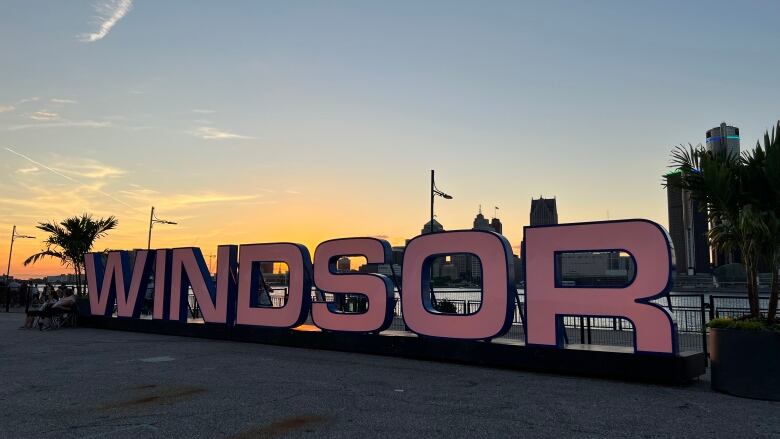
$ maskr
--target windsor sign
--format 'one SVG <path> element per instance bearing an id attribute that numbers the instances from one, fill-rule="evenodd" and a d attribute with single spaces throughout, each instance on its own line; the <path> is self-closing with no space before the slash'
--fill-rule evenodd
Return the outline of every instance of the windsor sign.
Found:
<path id="1" fill-rule="evenodd" d="M 634 348 L 630 358 L 646 358 L 648 367 L 656 367 L 663 358 L 678 358 L 675 325 L 668 311 L 650 301 L 668 293 L 671 285 L 671 255 L 669 238 L 663 227 L 646 220 L 624 220 L 524 228 L 524 250 L 526 277 L 524 328 L 527 342 L 511 353 L 497 343 L 476 343 L 498 338 L 511 329 L 516 295 L 511 244 L 500 234 L 476 230 L 450 231 L 417 236 L 409 242 L 404 253 L 400 302 L 404 323 L 421 341 L 395 341 L 383 351 L 377 353 L 407 355 L 400 346 L 405 343 L 416 353 L 407 356 L 493 364 L 492 358 L 531 348 L 560 356 L 566 349 L 563 316 L 620 317 L 630 320 L 634 329 Z M 392 324 L 395 286 L 390 278 L 380 274 L 336 272 L 336 261 L 342 256 L 362 256 L 371 264 L 393 263 L 389 242 L 373 238 L 347 238 L 325 241 L 315 249 L 313 262 L 307 247 L 291 242 L 218 246 L 216 282 L 210 276 L 200 248 L 161 249 L 135 252 L 133 263 L 129 252 L 87 253 L 85 259 L 92 325 L 129 329 L 142 328 L 169 333 L 199 331 L 197 335 L 224 334 L 255 334 L 261 343 L 266 335 L 273 343 L 372 352 L 390 338 L 380 335 Z M 440 313 L 432 306 L 429 291 L 429 272 L 434 257 L 459 253 L 469 253 L 479 258 L 482 268 L 482 300 L 478 311 L 465 315 Z M 576 288 L 563 285 L 556 267 L 556 255 L 563 252 L 602 251 L 612 250 L 628 253 L 635 260 L 635 278 L 623 288 Z M 263 262 L 285 262 L 289 269 L 289 288 L 286 302 L 280 307 L 262 306 L 256 293 L 261 286 L 259 272 Z M 333 303 L 311 300 L 312 287 L 331 294 L 362 294 L 369 304 L 363 313 L 342 313 Z M 190 287 L 206 324 L 187 323 L 187 300 Z M 154 274 L 152 320 L 140 319 L 148 279 Z M 475 352 L 453 359 L 450 352 L 439 357 L 429 351 L 437 346 Z M 293 330 L 309 318 L 322 332 L 305 335 Z M 484 349 L 501 349 L 501 355 Z"/>

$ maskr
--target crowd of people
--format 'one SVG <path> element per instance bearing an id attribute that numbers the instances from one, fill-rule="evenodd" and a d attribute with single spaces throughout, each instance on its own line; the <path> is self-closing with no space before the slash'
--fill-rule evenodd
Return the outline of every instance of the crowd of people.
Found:
<path id="1" fill-rule="evenodd" d="M 76 297 L 73 292 L 72 288 L 66 287 L 63 283 L 56 291 L 52 286 L 47 284 L 41 294 L 40 305 L 34 310 L 29 310 L 26 312 L 25 323 L 20 329 L 32 329 L 36 323 L 40 330 L 50 329 L 54 319 L 72 311 L 76 304 Z"/>

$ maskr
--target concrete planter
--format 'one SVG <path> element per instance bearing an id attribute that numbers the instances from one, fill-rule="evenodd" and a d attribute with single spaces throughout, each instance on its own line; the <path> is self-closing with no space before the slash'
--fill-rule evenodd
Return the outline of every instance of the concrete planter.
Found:
<path id="1" fill-rule="evenodd" d="M 713 390 L 741 397 L 769 400 L 780 401 L 780 332 L 739 330 L 733 329 L 721 329 L 711 328 L 710 332 L 711 384 Z"/>

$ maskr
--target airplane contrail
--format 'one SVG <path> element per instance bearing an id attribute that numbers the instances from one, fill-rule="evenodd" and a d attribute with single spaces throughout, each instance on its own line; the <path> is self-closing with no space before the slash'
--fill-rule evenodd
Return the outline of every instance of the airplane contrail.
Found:
<path id="1" fill-rule="evenodd" d="M 6 147 L 4 149 L 9 152 L 28 161 L 49 171 L 58 176 L 75 183 L 82 185 L 86 183 L 62 173 L 48 166 L 33 159 L 10 148 Z M 133 206 L 114 196 L 101 190 L 97 189 L 97 192 L 125 206 L 135 210 L 142 210 L 139 207 Z"/>

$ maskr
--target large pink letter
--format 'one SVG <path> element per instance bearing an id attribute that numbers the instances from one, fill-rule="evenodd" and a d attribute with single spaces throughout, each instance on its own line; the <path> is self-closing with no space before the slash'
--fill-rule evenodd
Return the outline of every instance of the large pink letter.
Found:
<path id="1" fill-rule="evenodd" d="M 317 288 L 327 293 L 360 293 L 368 298 L 368 311 L 358 314 L 336 312 L 331 303 L 319 302 L 312 304 L 312 319 L 315 325 L 325 330 L 359 332 L 380 332 L 390 326 L 393 316 L 393 284 L 386 276 L 378 274 L 336 274 L 336 260 L 342 256 L 365 256 L 367 263 L 381 264 L 392 263 L 392 251 L 388 241 L 372 238 L 346 238 L 326 241 L 320 244 L 315 251 L 314 266 L 314 282 Z"/>
<path id="2" fill-rule="evenodd" d="M 312 265 L 309 252 L 304 245 L 285 243 L 271 243 L 269 244 L 259 244 L 241 245 L 239 249 L 239 279 L 237 313 L 236 324 L 289 328 L 297 326 L 305 322 L 309 312 L 311 302 L 312 270 Z M 254 274 L 260 270 L 260 262 L 285 262 L 289 269 L 289 276 L 288 299 L 283 307 L 276 308 L 259 305 L 258 294 L 258 277 Z"/>
<path id="3" fill-rule="evenodd" d="M 125 251 L 113 251 L 108 253 L 106 265 L 103 265 L 102 254 L 90 253 L 85 254 L 85 266 L 89 291 L 90 309 L 92 315 L 112 316 L 114 301 L 117 303 L 117 317 L 139 318 L 143 302 L 145 289 L 150 275 L 153 259 L 149 257 L 149 251 L 140 250 L 135 252 L 133 266 L 131 272 L 130 255 Z"/>
<path id="4" fill-rule="evenodd" d="M 406 248 L 403 264 L 403 273 L 402 312 L 406 325 L 414 332 L 421 335 L 448 338 L 471 339 L 490 339 L 501 335 L 511 328 L 515 292 L 513 260 L 510 246 L 504 237 L 492 232 L 471 230 L 434 233 L 419 236 L 411 240 Z M 423 294 L 428 293 L 430 268 L 433 257 L 455 254 L 456 253 L 471 253 L 480 259 L 483 271 L 483 283 L 482 302 L 478 312 L 470 315 L 456 315 L 436 313 L 428 310 L 424 304 Z"/>
<path id="5" fill-rule="evenodd" d="M 647 220 L 626 220 L 595 223 L 569 224 L 555 226 L 529 227 L 524 228 L 526 283 L 526 339 L 528 345 L 542 345 L 562 347 L 562 316 L 599 316 L 622 317 L 632 321 L 635 333 L 635 352 L 676 353 L 676 331 L 670 315 L 661 307 L 647 302 L 666 294 L 671 285 L 671 261 L 669 239 L 662 227 Z M 556 253 L 576 251 L 603 251 L 607 250 L 625 251 L 633 256 L 636 267 L 636 276 L 632 283 L 624 288 L 568 288 L 560 286 L 556 277 L 555 266 Z"/>

